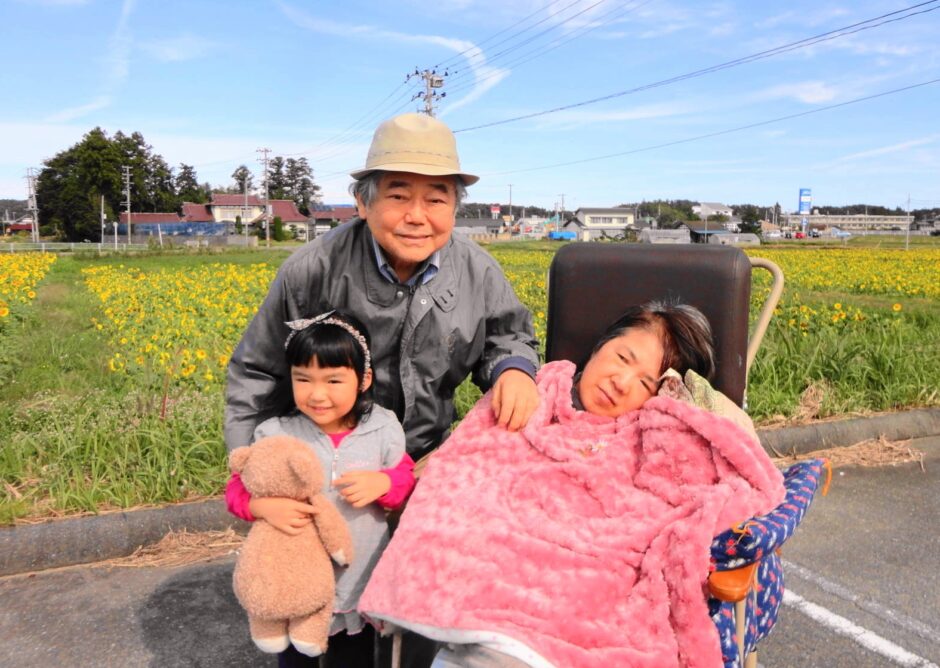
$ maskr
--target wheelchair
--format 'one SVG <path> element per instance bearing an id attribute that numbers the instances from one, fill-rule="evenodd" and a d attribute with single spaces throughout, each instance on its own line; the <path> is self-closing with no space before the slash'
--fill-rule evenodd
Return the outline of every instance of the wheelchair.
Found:
<path id="1" fill-rule="evenodd" d="M 765 259 L 749 257 L 739 249 L 730 246 L 605 244 L 601 243 L 578 243 L 562 247 L 556 254 L 549 269 L 546 350 L 546 362 L 564 359 L 578 361 L 587 358 L 607 323 L 614 321 L 626 307 L 656 299 L 671 299 L 697 307 L 706 315 L 714 331 L 717 370 L 712 385 L 745 410 L 747 375 L 783 290 L 783 274 L 777 265 Z M 779 551 L 809 508 L 828 464 L 821 459 L 796 463 L 784 472 L 786 496 L 782 504 L 766 515 L 755 517 L 716 536 L 711 546 L 712 572 L 709 577 L 709 611 L 719 634 L 725 666 L 757 666 L 757 644 L 772 630 L 783 598 L 783 579 Z M 772 286 L 749 335 L 752 268 L 764 269 L 772 275 Z"/>

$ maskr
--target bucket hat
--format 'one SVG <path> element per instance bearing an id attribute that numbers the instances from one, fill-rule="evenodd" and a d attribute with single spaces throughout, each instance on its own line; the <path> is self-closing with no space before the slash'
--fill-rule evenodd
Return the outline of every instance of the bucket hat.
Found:
<path id="1" fill-rule="evenodd" d="M 406 172 L 432 176 L 459 175 L 466 185 L 471 185 L 480 180 L 478 176 L 461 171 L 454 134 L 444 123 L 428 115 L 415 113 L 406 113 L 385 121 L 376 128 L 369 151 L 365 167 L 350 174 L 356 181 L 376 170 Z"/>

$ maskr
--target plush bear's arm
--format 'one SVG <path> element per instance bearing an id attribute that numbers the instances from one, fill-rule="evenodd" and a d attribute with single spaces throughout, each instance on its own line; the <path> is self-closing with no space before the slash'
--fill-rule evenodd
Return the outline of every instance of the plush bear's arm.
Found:
<path id="1" fill-rule="evenodd" d="M 351 537 L 346 522 L 332 503 L 324 497 L 319 495 L 312 498 L 310 502 L 317 510 L 314 516 L 314 523 L 323 544 L 334 561 L 343 566 L 348 565 L 354 557 Z"/>

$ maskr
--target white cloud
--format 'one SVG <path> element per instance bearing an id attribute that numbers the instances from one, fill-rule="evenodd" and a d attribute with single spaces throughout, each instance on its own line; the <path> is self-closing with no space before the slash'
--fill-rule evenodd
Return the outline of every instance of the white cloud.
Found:
<path id="1" fill-rule="evenodd" d="M 791 98 L 807 104 L 817 104 L 832 101 L 841 93 L 836 88 L 821 81 L 805 81 L 791 84 L 782 84 L 768 88 L 756 94 L 755 98 L 761 100 Z"/>
<path id="2" fill-rule="evenodd" d="M 85 104 L 64 109 L 51 115 L 44 120 L 49 123 L 61 123 L 68 122 L 86 115 L 92 112 L 108 107 L 112 102 L 112 97 L 109 95 L 101 95 L 90 102 Z"/>
<path id="3" fill-rule="evenodd" d="M 113 102 L 115 94 L 126 80 L 129 73 L 129 65 L 131 41 L 129 22 L 136 0 L 124 0 L 118 22 L 109 40 L 109 46 L 106 51 L 105 68 L 100 94 L 90 102 L 69 107 L 47 117 L 46 122 L 65 122 L 88 114 L 108 106 Z"/>
<path id="4" fill-rule="evenodd" d="M 486 58 L 481 49 L 469 41 L 434 35 L 406 34 L 365 25 L 346 24 L 326 19 L 317 18 L 279 0 L 278 6 L 286 17 L 297 26 L 315 32 L 345 37 L 360 36 L 404 43 L 421 44 L 430 44 L 443 47 L 461 55 L 470 68 L 473 76 L 473 88 L 456 103 L 449 104 L 442 115 L 448 113 L 477 99 L 510 74 L 508 70 L 492 67 L 486 64 Z"/>
<path id="5" fill-rule="evenodd" d="M 152 57 L 161 62 L 181 62 L 202 57 L 214 49 L 218 44 L 192 33 L 185 33 L 176 37 L 158 40 L 152 40 L 141 44 L 141 48 Z"/>
<path id="6" fill-rule="evenodd" d="M 64 7 L 69 6 L 80 6 L 88 4 L 89 0 L 18 0 L 21 4 L 25 4 L 37 6 L 46 6 L 53 7 L 60 6 Z"/>
<path id="7" fill-rule="evenodd" d="M 865 160 L 875 157 L 908 150 L 917 147 L 937 142 L 940 138 L 940 134 L 934 134 L 920 138 L 867 150 L 850 154 L 836 158 L 831 162 L 838 163 L 859 160 Z"/>
<path id="8" fill-rule="evenodd" d="M 662 103 L 639 106 L 624 109 L 605 111 L 596 111 L 583 109 L 567 110 L 555 113 L 536 119 L 538 123 L 537 129 L 550 129 L 557 130 L 558 126 L 577 127 L 602 123 L 619 123 L 639 120 L 663 118 L 686 114 L 693 111 L 701 111 L 701 107 L 694 107 L 686 103 Z"/>

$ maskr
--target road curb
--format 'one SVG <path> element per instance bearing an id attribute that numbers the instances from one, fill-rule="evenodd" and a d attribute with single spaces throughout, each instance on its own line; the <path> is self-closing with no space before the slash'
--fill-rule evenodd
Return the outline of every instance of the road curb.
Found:
<path id="1" fill-rule="evenodd" d="M 157 542 L 167 533 L 174 530 L 205 531 L 231 528 L 244 533 L 247 524 L 229 514 L 222 498 L 198 502 L 59 520 L 39 524 L 0 528 L 0 576 L 88 563 L 127 556 L 139 547 Z M 940 409 L 921 409 L 906 412 L 775 429 L 757 430 L 763 447 L 772 455 L 802 454 L 820 449 L 852 445 L 862 441 L 884 437 L 891 440 L 903 440 L 940 435 Z"/>
<path id="2" fill-rule="evenodd" d="M 904 412 L 795 426 L 786 428 L 757 430 L 760 441 L 768 453 L 775 456 L 801 454 L 827 448 L 849 446 L 864 441 L 883 437 L 889 440 L 896 441 L 940 435 L 940 409 L 919 409 Z"/>

